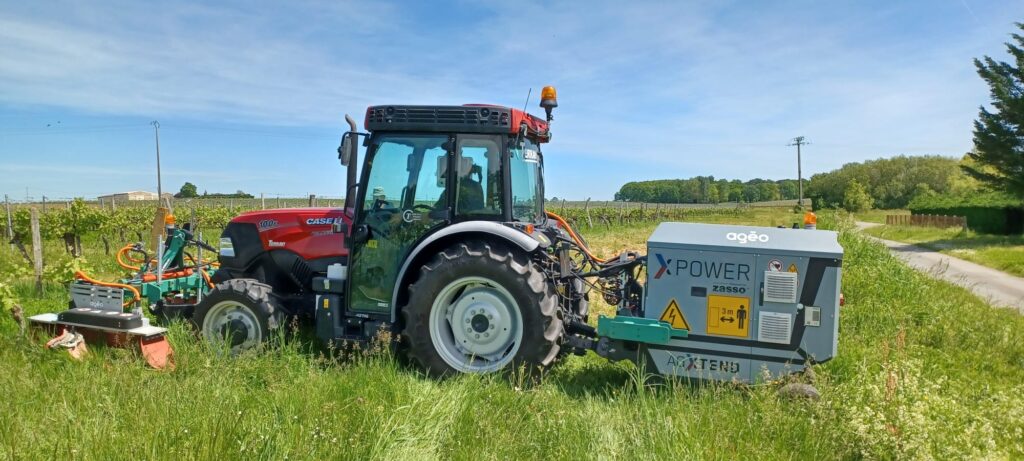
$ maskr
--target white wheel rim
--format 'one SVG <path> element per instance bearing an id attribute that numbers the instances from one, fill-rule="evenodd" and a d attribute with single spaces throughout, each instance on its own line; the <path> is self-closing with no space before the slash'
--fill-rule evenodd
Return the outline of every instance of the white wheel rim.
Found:
<path id="1" fill-rule="evenodd" d="M 257 317 L 251 309 L 243 304 L 235 301 L 222 301 L 211 307 L 204 320 L 202 327 L 202 334 L 205 340 L 214 344 L 225 342 L 230 348 L 232 355 L 253 348 L 262 341 L 262 334 Z"/>
<path id="2" fill-rule="evenodd" d="M 485 277 L 472 276 L 458 279 L 445 286 L 434 300 L 431 308 L 429 326 L 431 340 L 435 349 L 446 363 L 457 371 L 465 373 L 482 373 L 496 371 L 506 366 L 512 361 L 521 345 L 523 335 L 522 316 L 518 305 L 509 291 L 499 284 Z"/>

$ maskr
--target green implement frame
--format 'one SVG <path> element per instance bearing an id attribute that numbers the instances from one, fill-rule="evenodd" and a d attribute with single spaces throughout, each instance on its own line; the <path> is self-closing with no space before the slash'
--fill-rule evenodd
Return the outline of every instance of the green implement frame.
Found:
<path id="1" fill-rule="evenodd" d="M 673 328 L 667 323 L 652 319 L 624 316 L 608 317 L 601 315 L 598 320 L 598 336 L 619 340 L 653 344 L 668 344 L 672 338 L 688 338 L 688 330 Z"/>

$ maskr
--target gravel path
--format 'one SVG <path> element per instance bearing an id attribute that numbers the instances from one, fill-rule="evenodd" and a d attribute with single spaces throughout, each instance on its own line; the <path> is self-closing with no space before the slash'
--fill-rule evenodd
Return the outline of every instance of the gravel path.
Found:
<path id="1" fill-rule="evenodd" d="M 993 305 L 1014 308 L 1024 314 L 1024 278 L 1018 277 L 987 267 L 940 253 L 920 246 L 867 236 L 884 244 L 899 258 L 911 266 L 935 277 L 969 289 L 978 296 L 989 301 Z M 879 223 L 857 222 L 858 230 L 879 226 Z"/>

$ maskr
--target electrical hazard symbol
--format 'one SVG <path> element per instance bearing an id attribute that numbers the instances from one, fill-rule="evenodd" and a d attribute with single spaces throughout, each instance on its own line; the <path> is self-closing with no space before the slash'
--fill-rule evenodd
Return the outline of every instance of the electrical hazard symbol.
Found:
<path id="1" fill-rule="evenodd" d="M 673 328 L 690 330 L 690 327 L 679 307 L 675 299 L 672 299 L 667 306 L 659 319 L 662 322 L 669 323 Z"/>
<path id="2" fill-rule="evenodd" d="M 719 295 L 709 295 L 707 301 L 707 333 L 713 335 L 744 337 L 749 337 L 750 309 L 750 298 L 746 297 L 723 296 Z"/>

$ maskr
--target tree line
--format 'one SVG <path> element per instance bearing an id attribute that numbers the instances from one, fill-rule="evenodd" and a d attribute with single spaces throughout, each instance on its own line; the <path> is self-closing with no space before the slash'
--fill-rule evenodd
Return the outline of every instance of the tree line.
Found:
<path id="1" fill-rule="evenodd" d="M 974 148 L 960 159 L 938 156 L 900 156 L 847 164 L 833 171 L 813 175 L 805 184 L 805 195 L 813 199 L 816 206 L 842 207 L 854 212 L 872 208 L 905 208 L 916 199 L 920 202 L 938 196 L 955 198 L 953 202 L 974 203 L 982 195 L 997 208 L 1005 208 L 1005 203 L 1020 203 L 1024 198 L 1024 34 L 1024 23 L 1015 23 L 1017 33 L 1010 34 L 1011 41 L 1005 44 L 1010 61 L 1001 61 L 988 56 L 974 60 L 977 72 L 990 88 L 989 107 L 981 106 L 973 130 Z M 699 176 L 694 178 L 628 182 L 615 195 L 616 200 L 668 203 L 700 203 L 747 202 L 796 198 L 796 181 L 787 179 L 775 181 L 758 179 L 745 182 L 719 179 L 709 176 Z"/>
<path id="2" fill-rule="evenodd" d="M 712 176 L 698 176 L 687 179 L 673 179 L 629 182 L 623 185 L 615 195 L 615 200 L 622 201 L 657 203 L 700 203 L 751 202 L 798 199 L 798 185 L 796 180 L 789 179 L 781 180 L 755 179 L 744 182 L 739 180 L 716 179 Z"/>

